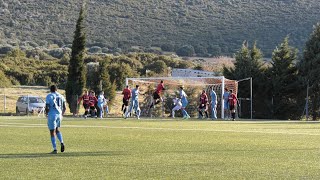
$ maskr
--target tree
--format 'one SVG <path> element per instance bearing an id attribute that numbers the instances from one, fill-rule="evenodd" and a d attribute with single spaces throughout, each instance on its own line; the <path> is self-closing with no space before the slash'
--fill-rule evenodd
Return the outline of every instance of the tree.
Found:
<path id="1" fill-rule="evenodd" d="M 165 44 L 161 45 L 161 50 L 164 51 L 170 52 L 174 51 L 174 45 L 170 44 Z"/>
<path id="2" fill-rule="evenodd" d="M 70 112 L 72 113 L 76 113 L 76 107 L 77 107 L 75 103 L 77 97 L 81 96 L 81 95 L 86 84 L 86 71 L 84 63 L 84 56 L 86 40 L 85 26 L 84 22 L 85 16 L 85 3 L 84 3 L 80 10 L 79 16 L 77 21 L 76 28 L 74 35 L 74 38 L 72 46 L 72 51 L 70 61 L 68 68 L 68 78 L 66 86 L 66 97 L 67 101 L 69 104 Z"/>
<path id="3" fill-rule="evenodd" d="M 265 70 L 262 63 L 262 54 L 260 50 L 256 47 L 256 43 L 254 43 L 253 47 L 250 49 L 247 42 L 244 42 L 240 50 L 236 53 L 235 58 L 235 68 L 230 68 L 224 67 L 223 72 L 224 76 L 229 79 L 240 80 L 245 78 L 252 77 L 253 81 L 253 98 L 255 117 L 258 118 L 267 118 L 269 113 L 266 105 L 268 104 L 267 99 L 267 95 L 266 95 L 268 87 L 266 78 L 264 74 Z M 246 98 L 250 97 L 250 85 L 248 80 L 243 82 L 239 83 L 239 88 L 238 97 Z M 249 105 L 245 105 L 247 106 L 242 107 L 243 112 L 243 117 L 250 117 L 249 110 Z"/>
<path id="4" fill-rule="evenodd" d="M 86 70 L 86 88 L 98 93 L 100 90 L 101 92 L 101 83 L 100 85 L 101 79 L 99 78 L 100 74 L 100 63 L 96 62 L 89 62 L 91 63 L 87 63 Z"/>
<path id="5" fill-rule="evenodd" d="M 158 60 L 150 64 L 145 66 L 146 69 L 149 70 L 153 71 L 158 74 L 162 74 L 166 73 L 168 68 L 165 62 L 161 60 Z"/>
<path id="6" fill-rule="evenodd" d="M 190 45 L 186 45 L 184 46 L 183 46 L 176 51 L 176 54 L 180 56 L 193 56 L 195 53 L 194 47 Z"/>
<path id="7" fill-rule="evenodd" d="M 117 90 L 121 90 L 125 85 L 125 79 L 128 77 L 138 77 L 138 75 L 128 64 L 120 63 L 122 64 L 113 63 L 111 64 L 110 64 L 108 68 L 110 77 L 110 81 L 112 82 L 116 81 L 115 82 L 117 86 Z"/>
<path id="8" fill-rule="evenodd" d="M 99 76 L 101 87 L 100 91 L 104 91 L 104 93 L 107 99 L 110 99 L 108 100 L 113 101 L 116 95 L 116 85 L 114 80 L 111 84 L 110 77 L 108 69 L 108 64 L 110 63 L 108 60 L 102 61 L 100 65 L 100 69 Z"/>
<path id="9" fill-rule="evenodd" d="M 309 97 L 311 105 L 311 111 L 313 120 L 316 120 L 319 115 L 319 111 L 320 105 L 319 101 L 320 95 L 320 41 L 320 24 L 317 24 L 314 28 L 309 40 L 306 42 L 306 46 L 304 52 L 304 56 L 301 63 L 299 71 L 299 73 L 303 79 L 305 83 L 304 84 L 306 88 L 309 84 Z"/>
<path id="10" fill-rule="evenodd" d="M 207 49 L 208 53 L 209 53 L 213 56 L 220 56 L 221 54 L 221 49 L 219 45 L 210 45 Z"/>
<path id="11" fill-rule="evenodd" d="M 295 65 L 297 58 L 297 50 L 289 46 L 289 39 L 287 36 L 282 43 L 273 51 L 272 56 L 272 60 L 271 62 L 272 66 L 269 70 L 269 76 L 271 80 L 272 102 L 273 102 L 272 107 L 273 118 L 283 119 L 296 118 L 297 112 L 302 113 L 299 111 L 297 111 L 296 106 L 297 105 L 296 100 L 297 93 L 296 91 L 298 86 L 297 81 L 297 69 Z"/>
<path id="12" fill-rule="evenodd" d="M 197 70 L 204 71 L 204 67 L 200 64 L 197 65 L 192 69 Z"/>

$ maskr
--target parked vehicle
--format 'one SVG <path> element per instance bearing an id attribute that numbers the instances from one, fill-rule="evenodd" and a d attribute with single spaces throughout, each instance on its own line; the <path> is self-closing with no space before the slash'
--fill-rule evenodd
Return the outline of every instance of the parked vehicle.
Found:
<path id="1" fill-rule="evenodd" d="M 36 96 L 32 96 L 28 95 L 30 96 L 23 96 L 19 97 L 16 103 L 16 114 L 25 113 L 25 114 L 34 113 L 36 112 L 39 113 L 45 109 L 45 101 L 40 97 Z"/>

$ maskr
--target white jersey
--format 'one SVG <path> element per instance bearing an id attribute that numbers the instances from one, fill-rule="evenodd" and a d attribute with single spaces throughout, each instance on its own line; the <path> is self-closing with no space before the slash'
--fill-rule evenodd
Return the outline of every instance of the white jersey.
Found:
<path id="1" fill-rule="evenodd" d="M 174 105 L 177 106 L 182 106 L 181 100 L 178 98 L 174 98 L 173 101 Z"/>

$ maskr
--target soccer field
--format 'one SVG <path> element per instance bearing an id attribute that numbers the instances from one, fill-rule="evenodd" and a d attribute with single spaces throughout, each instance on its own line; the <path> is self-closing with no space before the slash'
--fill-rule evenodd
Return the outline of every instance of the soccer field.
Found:
<path id="1" fill-rule="evenodd" d="M 61 130 L 63 134 L 66 147 L 66 152 L 53 155 L 48 153 L 52 150 L 48 131 L 45 119 L 36 117 L 0 117 L 0 179 L 83 179 L 87 178 L 94 179 L 320 179 L 320 122 L 284 121 L 206 121 L 173 119 L 147 119 L 143 120 L 129 119 L 85 119 L 65 118 Z"/>

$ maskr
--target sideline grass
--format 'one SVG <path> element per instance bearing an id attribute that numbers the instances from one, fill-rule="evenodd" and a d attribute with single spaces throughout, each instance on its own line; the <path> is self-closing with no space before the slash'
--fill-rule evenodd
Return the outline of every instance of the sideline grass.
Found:
<path id="1" fill-rule="evenodd" d="M 314 122 L 246 121 L 236 122 L 221 121 L 171 120 L 139 120 L 107 119 L 101 120 L 91 119 L 87 120 L 68 118 L 64 119 L 62 131 L 66 146 L 66 152 L 55 155 L 48 154 L 51 150 L 51 145 L 45 120 L 34 117 L 0 117 L 0 134 L 1 138 L 0 169 L 1 179 L 83 179 L 87 178 L 96 179 L 320 179 L 320 122 Z"/>

